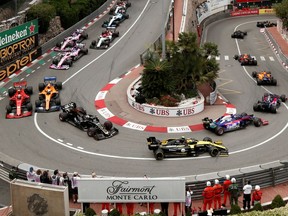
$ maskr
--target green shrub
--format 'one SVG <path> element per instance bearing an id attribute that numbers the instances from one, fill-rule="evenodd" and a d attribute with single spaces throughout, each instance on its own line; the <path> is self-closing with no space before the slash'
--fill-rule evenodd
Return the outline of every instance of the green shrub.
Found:
<path id="1" fill-rule="evenodd" d="M 108 215 L 111 216 L 120 216 L 120 212 L 116 209 L 112 209 L 114 210 L 110 211 Z"/>
<path id="2" fill-rule="evenodd" d="M 40 3 L 34 5 L 28 10 L 26 15 L 27 21 L 33 20 L 38 18 L 39 29 L 39 33 L 42 34 L 46 33 L 49 27 L 49 24 L 52 18 L 53 19 L 56 15 L 56 11 L 55 7 L 49 4 L 45 3 Z"/>
<path id="3" fill-rule="evenodd" d="M 241 208 L 237 205 L 232 205 L 231 208 L 230 213 L 231 215 L 236 214 L 242 213 L 241 212 Z"/>
<path id="4" fill-rule="evenodd" d="M 263 211 L 263 207 L 262 207 L 261 203 L 258 203 L 253 206 L 253 210 L 258 211 Z"/>
<path id="5" fill-rule="evenodd" d="M 281 207 L 285 206 L 285 203 L 283 199 L 280 195 L 276 195 L 272 201 L 271 206 L 272 209 Z"/>
<path id="6" fill-rule="evenodd" d="M 97 213 L 93 210 L 95 209 L 90 208 L 87 208 L 85 212 L 85 216 L 95 216 L 96 214 Z"/>

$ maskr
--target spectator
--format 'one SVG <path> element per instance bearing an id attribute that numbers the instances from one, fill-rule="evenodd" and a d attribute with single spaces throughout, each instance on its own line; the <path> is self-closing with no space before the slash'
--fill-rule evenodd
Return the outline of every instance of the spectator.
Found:
<path id="1" fill-rule="evenodd" d="M 162 202 L 161 205 L 161 210 L 164 215 L 168 216 L 169 203 L 167 202 Z"/>
<path id="2" fill-rule="evenodd" d="M 134 214 L 134 204 L 132 203 L 126 203 L 127 213 L 128 216 L 133 216 Z"/>
<path id="3" fill-rule="evenodd" d="M 250 211 L 251 198 L 252 186 L 250 181 L 249 180 L 245 186 L 244 184 L 243 191 L 243 209 L 245 210 L 247 206 L 248 211 L 249 209 Z"/>
<path id="4" fill-rule="evenodd" d="M 41 182 L 40 179 L 42 173 L 41 169 L 37 169 L 36 173 L 35 174 L 35 182 L 41 183 L 39 182 Z"/>
<path id="5" fill-rule="evenodd" d="M 187 214 L 188 212 L 191 213 L 192 201 L 192 196 L 193 192 L 190 187 L 186 187 L 186 191 L 185 206 L 185 213 Z"/>
<path id="6" fill-rule="evenodd" d="M 238 205 L 239 190 L 238 185 L 236 182 L 236 179 L 234 178 L 232 178 L 231 181 L 232 184 L 229 186 L 228 190 L 230 193 L 230 204 L 232 207 L 233 203 L 234 205 Z"/>
<path id="7" fill-rule="evenodd" d="M 26 176 L 28 181 L 33 182 L 35 182 L 35 176 L 36 174 L 33 167 L 30 167 L 28 172 L 27 170 Z"/>
<path id="8" fill-rule="evenodd" d="M 96 178 L 97 176 L 96 177 L 96 172 L 92 172 L 91 176 L 92 178 Z"/>
<path id="9" fill-rule="evenodd" d="M 64 186 L 68 187 L 69 189 L 69 184 L 71 186 L 69 177 L 67 173 L 68 172 L 64 172 L 62 176 L 63 179 L 62 184 Z"/>
<path id="10" fill-rule="evenodd" d="M 78 181 L 80 177 L 81 176 L 77 173 L 79 172 L 74 172 L 72 177 L 71 179 L 72 195 L 73 202 L 76 203 L 78 199 Z"/>
<path id="11" fill-rule="evenodd" d="M 16 178 L 17 180 L 18 178 L 18 167 L 13 166 L 10 171 L 9 174 L 9 179 L 12 180 Z"/>
<path id="12" fill-rule="evenodd" d="M 230 176 L 228 175 L 226 175 L 226 179 L 223 184 L 224 196 L 223 204 L 226 206 L 227 198 L 228 196 L 229 198 L 230 199 L 230 193 L 228 189 L 231 184 Z M 229 203 L 230 201 L 229 199 Z"/>
<path id="13" fill-rule="evenodd" d="M 261 203 L 261 199 L 263 194 L 261 190 L 260 191 L 260 187 L 261 186 L 257 185 L 255 186 L 255 190 L 252 195 L 252 204 L 253 206 L 258 203 L 262 204 Z"/>
<path id="14" fill-rule="evenodd" d="M 212 186 L 211 187 L 211 182 L 209 181 L 207 181 L 206 186 L 207 187 L 203 190 L 202 195 L 204 198 L 203 207 L 203 211 L 206 211 L 207 203 L 208 205 L 208 209 L 211 209 L 214 196 L 214 190 Z"/>
<path id="15" fill-rule="evenodd" d="M 214 191 L 214 209 L 220 209 L 221 207 L 221 195 L 223 191 L 223 188 L 221 184 L 220 184 L 218 179 L 215 179 L 214 183 L 215 183 L 213 187 Z"/>
<path id="16" fill-rule="evenodd" d="M 49 175 L 49 170 L 44 170 L 46 171 L 43 171 L 42 175 L 40 177 L 40 182 L 42 183 L 51 184 L 52 183 L 51 178 Z"/>
<path id="17" fill-rule="evenodd" d="M 60 185 L 60 178 L 61 176 L 57 168 L 56 171 L 55 169 L 52 178 L 51 176 L 52 181 L 52 185 Z"/>

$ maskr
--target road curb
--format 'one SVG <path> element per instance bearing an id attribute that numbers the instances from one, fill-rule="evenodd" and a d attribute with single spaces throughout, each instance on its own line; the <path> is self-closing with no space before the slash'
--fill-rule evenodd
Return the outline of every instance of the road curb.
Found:
<path id="1" fill-rule="evenodd" d="M 158 126 L 146 125 L 140 124 L 126 120 L 115 115 L 107 108 L 105 101 L 105 99 L 110 90 L 129 74 L 139 67 L 140 67 L 140 64 L 138 64 L 122 76 L 118 77 L 111 81 L 100 90 L 96 96 L 94 104 L 96 109 L 99 113 L 101 116 L 115 124 L 131 129 L 141 131 L 151 132 L 168 133 L 178 133 L 198 131 L 204 130 L 203 125 L 202 123 L 192 125 L 176 126 Z M 236 107 L 232 104 L 227 103 L 226 105 L 225 103 L 226 109 L 226 113 L 223 115 L 232 114 L 230 113 L 235 114 L 236 112 Z"/>

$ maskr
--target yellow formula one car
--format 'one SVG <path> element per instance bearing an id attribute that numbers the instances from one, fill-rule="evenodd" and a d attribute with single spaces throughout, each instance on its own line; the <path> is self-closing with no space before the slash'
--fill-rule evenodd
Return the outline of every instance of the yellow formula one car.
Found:
<path id="1" fill-rule="evenodd" d="M 160 141 L 154 137 L 147 138 L 148 149 L 154 151 L 154 156 L 156 160 L 161 160 L 167 157 L 196 157 L 204 153 L 209 153 L 211 157 L 222 156 L 228 156 L 228 149 L 222 145 L 222 141 L 215 141 L 214 143 L 210 137 L 205 137 L 202 141 L 192 138 L 184 138 L 186 137 L 170 139 Z"/>

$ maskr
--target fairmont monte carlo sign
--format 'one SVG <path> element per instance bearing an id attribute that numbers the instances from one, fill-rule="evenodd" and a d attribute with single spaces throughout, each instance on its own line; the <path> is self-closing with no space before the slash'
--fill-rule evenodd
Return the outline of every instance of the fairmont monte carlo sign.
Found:
<path id="1" fill-rule="evenodd" d="M 185 202 L 185 178 L 122 178 L 118 179 L 112 178 L 88 178 L 86 179 L 80 179 L 78 189 L 79 197 L 78 202 L 112 202 L 116 203 L 139 202 Z"/>

